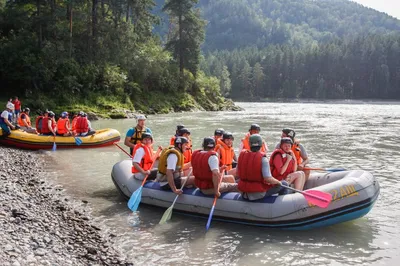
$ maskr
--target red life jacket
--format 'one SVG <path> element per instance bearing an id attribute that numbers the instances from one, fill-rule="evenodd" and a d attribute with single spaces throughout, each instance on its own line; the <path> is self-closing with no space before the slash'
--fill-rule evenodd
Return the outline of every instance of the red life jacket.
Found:
<path id="1" fill-rule="evenodd" d="M 76 122 L 76 133 L 84 133 L 89 131 L 88 122 L 87 117 L 78 117 L 77 121 Z"/>
<path id="2" fill-rule="evenodd" d="M 264 183 L 264 179 L 262 173 L 262 158 L 267 156 L 262 152 L 251 152 L 247 150 L 244 150 L 239 154 L 237 173 L 239 177 L 238 189 L 242 192 L 249 193 L 260 192 L 264 192 L 273 186 Z"/>
<path id="3" fill-rule="evenodd" d="M 76 130 L 76 124 L 77 120 L 79 117 L 78 116 L 74 116 L 73 120 L 72 121 L 72 125 L 71 130 L 74 131 Z"/>
<path id="4" fill-rule="evenodd" d="M 42 116 L 38 116 L 35 121 L 36 129 L 38 133 L 41 133 L 42 125 L 43 123 L 42 122 L 44 117 Z"/>
<path id="5" fill-rule="evenodd" d="M 67 118 L 59 118 L 59 120 L 57 122 L 57 130 L 58 134 L 64 134 L 68 132 L 69 123 L 69 119 Z"/>
<path id="6" fill-rule="evenodd" d="M 134 156 L 137 150 L 141 147 L 143 148 L 145 153 L 140 163 L 139 164 L 140 166 L 144 171 L 151 170 L 151 168 L 153 164 L 152 151 L 151 147 L 149 147 L 140 143 L 138 144 L 136 144 L 133 151 L 133 156 Z M 132 173 L 137 173 L 141 171 L 137 170 L 133 165 L 132 168 Z"/>
<path id="7" fill-rule="evenodd" d="M 284 165 L 287 159 L 286 155 L 283 159 L 283 155 L 286 154 L 282 149 L 275 149 L 270 158 L 270 164 L 271 172 L 272 176 L 280 181 L 286 178 L 288 174 L 293 173 L 294 171 L 294 163 L 295 163 L 294 159 L 291 160 L 285 172 L 281 175 L 280 172 L 281 169 L 278 169 L 273 163 L 275 156 L 279 156 L 282 160 L 283 165 Z"/>
<path id="8" fill-rule="evenodd" d="M 49 129 L 48 124 L 49 118 L 51 121 L 51 126 L 54 132 L 55 127 L 56 129 L 56 124 L 54 120 L 49 117 L 43 117 L 42 122 L 42 127 L 41 132 L 42 134 L 46 134 L 51 133 L 50 129 Z"/>
<path id="9" fill-rule="evenodd" d="M 213 174 L 208 164 L 208 160 L 210 156 L 216 155 L 218 154 L 214 151 L 203 152 L 200 150 L 195 150 L 192 155 L 192 159 L 191 163 L 193 168 L 193 174 L 195 177 L 195 185 L 200 189 L 209 189 L 214 187 L 212 179 Z"/>

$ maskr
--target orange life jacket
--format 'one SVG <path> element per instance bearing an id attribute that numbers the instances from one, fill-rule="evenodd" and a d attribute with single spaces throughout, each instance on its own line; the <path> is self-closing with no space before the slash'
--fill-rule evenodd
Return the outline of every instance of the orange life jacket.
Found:
<path id="1" fill-rule="evenodd" d="M 67 118 L 59 118 L 57 122 L 57 133 L 60 134 L 64 134 L 68 132 L 69 124 L 69 119 Z"/>
<path id="2" fill-rule="evenodd" d="M 22 126 L 26 126 L 25 125 L 23 121 L 21 118 L 22 114 L 26 115 L 25 116 L 26 121 L 29 127 L 30 125 L 31 127 L 31 121 L 29 115 L 24 112 L 23 112 L 19 115 L 18 120 L 18 125 Z"/>
<path id="3" fill-rule="evenodd" d="M 264 183 L 264 179 L 262 173 L 262 158 L 266 157 L 265 153 L 259 152 L 252 152 L 247 150 L 243 150 L 239 156 L 238 163 L 237 174 L 239 178 L 238 187 L 239 191 L 247 193 L 264 192 L 273 186 Z"/>
<path id="4" fill-rule="evenodd" d="M 248 132 L 242 140 L 243 145 L 243 149 L 251 151 L 250 150 L 250 146 L 249 141 L 250 133 Z M 263 139 L 263 144 L 260 150 L 260 151 L 265 153 L 267 152 L 265 148 L 266 144 L 264 140 Z"/>
<path id="5" fill-rule="evenodd" d="M 55 127 L 56 129 L 56 124 L 54 120 L 55 119 L 53 119 L 49 117 L 43 117 L 42 122 L 42 127 L 41 132 L 42 134 L 46 134 L 51 133 L 51 132 L 48 126 L 48 121 L 51 120 L 51 126 L 54 132 Z"/>
<path id="6" fill-rule="evenodd" d="M 233 147 L 228 147 L 222 140 L 216 147 L 215 151 L 219 153 L 220 159 L 220 166 L 226 165 L 227 166 L 226 170 L 228 171 L 232 169 L 232 162 L 235 154 L 234 151 Z"/>
<path id="7" fill-rule="evenodd" d="M 77 121 L 76 122 L 76 133 L 84 133 L 89 131 L 88 122 L 87 117 L 78 117 Z"/>
<path id="8" fill-rule="evenodd" d="M 75 116 L 72 121 L 71 126 L 71 130 L 74 131 L 76 130 L 76 124 L 77 120 L 79 117 L 80 116 Z"/>
<path id="9" fill-rule="evenodd" d="M 299 143 L 297 140 L 292 146 L 292 150 L 295 156 L 297 161 L 297 165 L 301 164 L 303 161 L 302 157 L 301 156 L 301 151 L 299 147 Z"/>
<path id="10" fill-rule="evenodd" d="M 172 136 L 170 140 L 170 145 L 173 146 L 174 146 L 175 141 L 176 137 L 174 134 L 173 138 Z"/>
<path id="11" fill-rule="evenodd" d="M 208 160 L 210 156 L 213 156 L 218 154 L 214 151 L 202 152 L 201 150 L 197 150 L 193 152 L 192 158 L 192 162 L 193 174 L 195 177 L 195 185 L 200 189 L 209 189 L 214 187 L 212 179 L 213 174 L 208 164 Z"/>
<path id="12" fill-rule="evenodd" d="M 278 169 L 273 163 L 275 156 L 279 156 L 282 160 L 282 162 L 284 165 L 288 157 L 284 157 L 282 156 L 286 154 L 282 149 L 275 149 L 270 158 L 270 162 L 271 173 L 273 177 L 279 180 L 282 180 L 286 178 L 288 174 L 293 173 L 295 165 L 293 164 L 295 163 L 294 158 L 291 160 L 285 172 L 281 175 L 280 172 L 281 169 Z"/>
<path id="13" fill-rule="evenodd" d="M 190 142 L 188 144 L 189 148 L 183 153 L 184 157 L 184 162 L 185 164 L 191 162 L 192 158 L 192 152 L 193 154 L 192 147 L 192 141 L 189 137 L 188 141 Z"/>
<path id="14" fill-rule="evenodd" d="M 140 166 L 144 171 L 151 170 L 152 164 L 153 164 L 153 160 L 152 155 L 153 155 L 152 148 L 147 146 L 140 143 L 141 144 L 136 144 L 133 151 L 133 156 L 134 156 L 137 150 L 142 147 L 143 148 L 145 153 L 140 163 L 139 164 Z M 137 170 L 133 165 L 132 168 L 132 173 L 137 173 L 141 171 Z"/>

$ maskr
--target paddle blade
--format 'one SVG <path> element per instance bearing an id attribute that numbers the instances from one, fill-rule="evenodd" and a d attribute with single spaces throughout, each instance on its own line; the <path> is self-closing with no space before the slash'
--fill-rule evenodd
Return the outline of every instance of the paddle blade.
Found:
<path id="1" fill-rule="evenodd" d="M 206 226 L 206 230 L 207 232 L 210 226 L 214 210 L 215 206 L 215 203 L 212 207 L 212 208 L 210 212 L 208 220 Z"/>
<path id="2" fill-rule="evenodd" d="M 331 202 L 332 198 L 332 195 L 329 193 L 324 192 L 316 190 L 305 190 L 307 191 L 302 191 L 302 193 L 306 199 L 309 203 L 317 206 L 323 208 L 327 208 Z"/>
<path id="3" fill-rule="evenodd" d="M 133 211 L 137 211 L 139 205 L 141 200 L 143 186 L 141 186 L 132 194 L 128 202 L 128 207 Z"/>
<path id="4" fill-rule="evenodd" d="M 53 144 L 52 151 L 56 151 L 57 147 L 55 142 L 53 142 Z"/>
<path id="5" fill-rule="evenodd" d="M 163 224 L 167 222 L 167 221 L 171 219 L 173 209 L 173 205 L 169 207 L 164 213 L 159 223 L 159 224 Z"/>
<path id="6" fill-rule="evenodd" d="M 75 137 L 75 142 L 77 146 L 81 145 L 82 143 L 82 139 L 81 139 L 77 137 Z"/>

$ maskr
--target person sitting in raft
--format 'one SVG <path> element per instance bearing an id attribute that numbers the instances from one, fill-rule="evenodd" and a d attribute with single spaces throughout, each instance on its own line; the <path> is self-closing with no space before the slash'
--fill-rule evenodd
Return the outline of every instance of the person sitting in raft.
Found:
<path id="1" fill-rule="evenodd" d="M 155 179 L 157 174 L 157 169 L 151 169 L 154 161 L 153 158 L 153 152 L 152 148 L 153 138 L 150 133 L 146 132 L 142 134 L 142 138 L 140 143 L 136 144 L 133 150 L 132 169 L 133 177 L 139 180 L 143 180 L 147 175 L 149 175 L 148 179 L 151 180 Z"/>
<path id="2" fill-rule="evenodd" d="M 310 170 L 304 170 L 304 169 L 309 162 L 308 154 L 307 154 L 306 150 L 299 140 L 294 138 L 296 134 L 293 129 L 285 128 L 286 129 L 282 129 L 282 133 L 281 138 L 287 137 L 291 138 L 293 143 L 292 150 L 296 158 L 297 162 L 297 170 L 302 171 L 305 173 L 305 180 L 307 181 L 310 175 Z M 278 149 L 280 148 L 280 143 L 277 143 L 275 148 Z"/>
<path id="3" fill-rule="evenodd" d="M 237 158 L 233 148 L 233 144 L 234 138 L 232 133 L 230 132 L 226 132 L 223 134 L 222 141 L 218 144 L 216 146 L 215 151 L 219 154 L 220 166 L 226 165 L 226 169 L 225 170 L 227 174 L 231 175 L 236 176 L 236 168 L 233 168 L 232 163 L 237 161 Z"/>
<path id="4" fill-rule="evenodd" d="M 96 131 L 91 128 L 91 126 L 90 122 L 87 118 L 87 114 L 85 113 L 84 113 L 77 119 L 76 124 L 76 134 L 79 136 L 87 136 L 92 135 L 96 133 Z"/>
<path id="5" fill-rule="evenodd" d="M 287 194 L 287 190 L 281 186 L 282 184 L 287 186 L 289 184 L 285 181 L 281 181 L 275 178 L 271 175 L 270 166 L 265 153 L 260 151 L 263 144 L 262 137 L 258 134 L 254 134 L 249 137 L 249 142 L 250 150 L 243 150 L 240 154 L 237 169 L 237 175 L 239 179 L 238 186 L 239 191 L 242 193 L 243 198 L 250 200 L 257 200 L 277 193 L 281 194 Z"/>
<path id="6" fill-rule="evenodd" d="M 70 125 L 69 121 L 68 112 L 62 112 L 60 117 L 57 122 L 57 135 L 60 136 L 71 136 L 72 134 L 71 130 L 70 129 Z"/>
<path id="7" fill-rule="evenodd" d="M 243 149 L 250 150 L 249 141 L 249 137 L 254 134 L 259 134 L 261 130 L 260 126 L 257 124 L 252 124 L 250 127 L 249 131 L 241 141 L 241 143 L 239 149 L 239 155 Z M 267 153 L 268 151 L 268 149 L 266 144 L 264 140 L 261 148 L 261 152 Z"/>
<path id="8" fill-rule="evenodd" d="M 36 118 L 35 123 L 36 127 L 36 131 L 40 134 L 41 134 L 43 123 L 43 119 L 44 117 L 48 117 L 48 110 L 45 111 L 40 113 L 38 117 Z"/>
<path id="9" fill-rule="evenodd" d="M 158 171 L 156 181 L 159 182 L 162 189 L 167 190 L 171 189 L 175 193 L 179 195 L 183 193 L 181 185 L 186 180 L 185 186 L 192 186 L 194 183 L 194 176 L 184 176 L 184 171 L 190 169 L 190 164 L 184 164 L 184 158 L 183 153 L 188 147 L 189 142 L 187 138 L 183 137 L 177 137 L 174 143 L 174 147 L 170 147 L 163 149 L 159 159 Z"/>
<path id="10" fill-rule="evenodd" d="M 183 128 L 184 128 L 186 127 L 182 124 L 178 124 L 177 126 L 175 135 L 171 137 L 170 142 L 170 146 L 174 146 L 174 144 L 176 137 L 180 136 L 179 135 L 179 130 Z"/>
<path id="11" fill-rule="evenodd" d="M 55 116 L 54 112 L 50 111 L 48 111 L 47 116 L 43 117 L 42 122 L 41 134 L 44 135 L 52 135 L 56 136 L 56 134 L 57 124 L 55 120 Z"/>
<path id="12" fill-rule="evenodd" d="M 129 129 L 126 134 L 125 141 L 124 139 L 124 144 L 130 148 L 130 154 L 132 154 L 133 153 L 133 149 L 137 143 L 139 143 L 141 139 L 141 135 L 146 132 L 152 134 L 152 132 L 149 128 L 145 126 L 146 117 L 143 115 L 139 115 L 137 116 L 136 117 L 137 121 L 137 125 L 135 127 L 129 128 Z"/>
<path id="13" fill-rule="evenodd" d="M 184 158 L 184 163 L 187 164 L 191 162 L 192 156 L 192 141 L 190 137 L 191 132 L 186 128 L 181 128 L 178 132 L 178 136 L 186 138 L 189 142 L 187 146 L 187 149 L 183 152 Z"/>
<path id="14" fill-rule="evenodd" d="M 11 134 L 11 130 L 15 130 L 15 126 L 11 123 L 13 117 L 13 113 L 14 105 L 10 102 L 9 101 L 6 105 L 6 110 L 3 111 L 0 116 L 0 127 L 2 130 L 2 136 L 0 137 L 4 138 Z"/>
<path id="15" fill-rule="evenodd" d="M 272 174 L 276 179 L 281 180 L 286 180 L 290 186 L 290 184 L 294 184 L 294 187 L 298 190 L 303 190 L 305 182 L 305 175 L 303 171 L 297 171 L 297 161 L 292 149 L 293 142 L 290 138 L 286 137 L 281 139 L 280 145 L 280 149 L 275 149 L 270 158 L 270 165 Z"/>
<path id="16" fill-rule="evenodd" d="M 215 195 L 219 197 L 221 193 L 228 192 L 237 192 L 237 183 L 232 175 L 227 175 L 223 176 L 222 171 L 226 169 L 226 166 L 219 167 L 219 163 L 218 154 L 214 150 L 216 145 L 214 138 L 210 137 L 203 138 L 203 150 L 198 150 L 194 151 L 192 157 L 192 161 L 193 173 L 195 177 L 195 185 L 200 189 L 203 194 L 210 195 Z"/>
<path id="17" fill-rule="evenodd" d="M 29 116 L 30 110 L 29 108 L 25 108 L 24 107 L 23 112 L 20 113 L 18 120 L 18 125 L 19 125 L 21 130 L 23 130 L 28 133 L 33 134 L 37 134 L 37 133 L 36 129 L 31 126 L 31 121 Z"/>
<path id="18" fill-rule="evenodd" d="M 76 123 L 79 117 L 82 116 L 83 112 L 81 111 L 79 112 L 74 114 L 73 117 L 71 124 L 71 130 L 73 135 L 75 136 L 76 134 Z"/>
<path id="19" fill-rule="evenodd" d="M 222 138 L 225 131 L 223 128 L 219 128 L 215 130 L 214 133 L 214 138 L 216 145 L 221 144 L 222 142 Z"/>

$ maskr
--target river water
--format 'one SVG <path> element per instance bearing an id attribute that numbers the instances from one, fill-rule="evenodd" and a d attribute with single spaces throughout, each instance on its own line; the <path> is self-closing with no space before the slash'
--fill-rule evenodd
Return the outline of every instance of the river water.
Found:
<path id="1" fill-rule="evenodd" d="M 152 115 L 148 117 L 147 124 L 152 130 L 157 144 L 167 145 L 178 123 L 182 123 L 191 130 L 194 147 L 200 147 L 202 138 L 213 134 L 214 129 L 222 127 L 235 135 L 235 147 L 238 148 L 240 138 L 245 134 L 252 123 L 258 123 L 261 127 L 261 133 L 271 151 L 279 139 L 283 127 L 295 128 L 298 137 L 307 149 L 313 167 L 343 167 L 349 169 L 363 169 L 372 172 L 381 184 L 381 195 L 371 212 L 363 218 L 346 223 L 310 231 L 285 231 L 231 224 L 214 221 L 209 231 L 205 234 L 206 220 L 191 218 L 174 213 L 170 222 L 162 227 L 157 224 L 165 210 L 141 205 L 138 216 L 133 217 L 126 206 L 126 202 L 118 193 L 110 177 L 111 168 L 118 161 L 126 159 L 126 155 L 114 146 L 97 149 L 58 150 L 54 152 L 47 152 L 42 156 L 51 156 L 54 163 L 47 167 L 54 172 L 54 176 L 74 197 L 88 201 L 93 210 L 93 214 L 106 225 L 114 228 L 127 255 L 138 264 L 155 265 L 308 265 L 397 265 L 400 258 L 400 184 L 400 146 L 398 142 L 400 131 L 400 103 L 389 104 L 354 102 L 336 103 L 237 103 L 246 110 L 238 112 L 204 112 Z M 93 121 L 92 125 L 96 128 L 113 127 L 122 133 L 121 146 L 127 129 L 136 123 L 133 119 Z"/>

